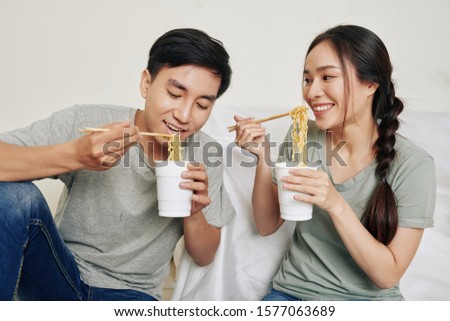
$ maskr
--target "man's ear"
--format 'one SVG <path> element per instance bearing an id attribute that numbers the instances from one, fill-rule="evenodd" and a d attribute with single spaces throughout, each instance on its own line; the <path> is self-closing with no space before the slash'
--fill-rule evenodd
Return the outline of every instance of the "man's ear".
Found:
<path id="1" fill-rule="evenodd" d="M 151 81 L 151 76 L 149 71 L 147 70 L 149 69 L 144 69 L 142 72 L 141 76 L 140 87 L 141 96 L 145 99 L 147 96 L 148 89 L 150 85 Z"/>

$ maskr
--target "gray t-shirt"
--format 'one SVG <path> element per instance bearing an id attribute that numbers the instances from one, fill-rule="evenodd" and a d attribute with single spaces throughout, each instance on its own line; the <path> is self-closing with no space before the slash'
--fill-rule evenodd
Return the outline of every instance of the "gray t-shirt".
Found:
<path id="1" fill-rule="evenodd" d="M 95 171 L 81 170 L 57 176 L 65 185 L 55 217 L 62 237 L 75 257 L 83 280 L 91 286 L 122 289 L 133 289 L 160 298 L 160 285 L 169 271 L 169 264 L 175 246 L 183 233 L 182 218 L 167 218 L 159 216 L 156 195 L 156 179 L 154 170 L 144 155 L 142 146 L 138 143 L 126 153 L 119 164 L 113 168 L 105 171 Z M 80 137 L 79 129 L 86 127 L 97 127 L 114 122 L 129 120 L 133 123 L 137 109 L 124 107 L 103 105 L 84 105 L 71 107 L 55 113 L 45 120 L 38 121 L 25 128 L 16 130 L 0 135 L 0 141 L 26 146 L 48 145 L 62 143 Z M 209 154 L 205 152 L 204 146 L 214 147 L 214 140 L 204 133 L 198 132 L 190 137 L 187 143 L 186 153 L 190 160 L 206 163 L 209 186 L 208 192 L 212 202 L 203 212 L 209 224 L 220 227 L 231 221 L 235 213 L 223 184 L 223 170 L 220 150 L 214 148 Z"/>
<path id="2" fill-rule="evenodd" d="M 313 206 L 313 218 L 308 221 L 297 222 L 290 247 L 273 282 L 275 289 L 306 300 L 402 300 L 403 298 L 398 285 L 388 289 L 379 289 L 375 285 L 355 262 L 347 250 L 327 213 L 317 206 Z M 402 136 L 396 135 L 396 157 L 391 163 L 390 170 L 387 180 L 394 192 L 398 205 L 399 227 L 422 228 L 432 227 L 435 202 L 436 184 L 434 162 L 431 156 Z M 375 160 L 364 169 L 352 178 L 341 184 L 332 183 L 336 189 L 353 209 L 357 217 L 361 219 L 370 197 L 379 182 L 375 172 L 377 162 Z M 308 125 L 308 143 L 312 142 L 308 157 L 310 161 L 322 163 L 319 169 L 325 171 L 332 181 L 331 173 L 326 163 L 325 132 L 319 130 L 314 122 L 310 121 Z M 279 161 L 290 160 L 291 149 L 280 151 Z M 290 130 L 285 138 L 285 142 L 291 142 Z"/>

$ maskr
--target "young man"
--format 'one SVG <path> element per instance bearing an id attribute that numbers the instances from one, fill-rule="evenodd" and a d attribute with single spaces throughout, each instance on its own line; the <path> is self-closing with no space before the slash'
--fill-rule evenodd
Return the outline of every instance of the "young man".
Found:
<path id="1" fill-rule="evenodd" d="M 220 227 L 230 221 L 235 214 L 223 185 L 221 166 L 205 168 L 202 146 L 212 141 L 211 137 L 199 131 L 208 119 L 215 101 L 226 91 L 230 83 L 231 71 L 228 54 L 220 42 L 195 29 L 176 29 L 168 32 L 159 38 L 151 48 L 147 67 L 141 74 L 140 92 L 145 101 L 145 110 L 114 106 L 98 105 L 76 106 L 55 113 L 47 119 L 37 122 L 28 127 L 0 135 L 0 300 L 151 300 L 160 299 L 160 285 L 168 273 L 170 260 L 177 242 L 184 233 L 186 249 L 196 263 L 201 266 L 209 264 L 213 259 L 220 241 Z M 182 177 L 194 180 L 181 187 L 193 190 L 191 216 L 184 218 L 167 218 L 158 216 L 154 162 L 167 159 L 167 140 L 159 137 L 141 136 L 140 131 L 172 134 L 179 133 L 190 159 L 199 163 L 189 165 Z M 51 177 L 61 179 L 65 186 L 54 220 L 42 195 L 30 180 Z M 84 135 L 79 132 L 79 128 L 101 126 L 110 130 Z"/>

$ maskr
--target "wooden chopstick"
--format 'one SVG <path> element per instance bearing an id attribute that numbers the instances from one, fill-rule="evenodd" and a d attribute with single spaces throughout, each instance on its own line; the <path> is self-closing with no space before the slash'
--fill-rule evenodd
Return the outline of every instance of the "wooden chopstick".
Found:
<path id="1" fill-rule="evenodd" d="M 287 116 L 291 113 L 290 112 L 286 112 L 286 113 L 279 114 L 264 118 L 257 120 L 254 122 L 260 123 L 268 121 L 279 118 Z M 232 126 L 228 126 L 227 128 L 229 132 L 235 131 L 236 130 L 236 126 L 234 125 Z"/>
<path id="2" fill-rule="evenodd" d="M 111 130 L 110 129 L 104 128 L 97 128 L 85 127 L 87 128 L 79 129 L 79 132 L 84 133 L 104 132 Z M 139 132 L 144 136 L 163 137 L 171 138 L 175 135 L 173 134 L 155 133 L 147 132 Z"/>

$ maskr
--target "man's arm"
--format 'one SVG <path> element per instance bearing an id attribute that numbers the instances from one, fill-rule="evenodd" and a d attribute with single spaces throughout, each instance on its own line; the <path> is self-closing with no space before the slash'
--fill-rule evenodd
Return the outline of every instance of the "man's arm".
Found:
<path id="1" fill-rule="evenodd" d="M 184 218 L 184 229 L 185 245 L 186 249 L 196 264 L 200 266 L 204 266 L 210 264 L 213 260 L 220 242 L 220 228 L 210 225 L 201 211 L 188 217 Z"/>
<path id="2" fill-rule="evenodd" d="M 204 266 L 210 264 L 213 260 L 220 242 L 220 229 L 208 223 L 202 211 L 202 209 L 210 204 L 211 200 L 208 194 L 208 179 L 205 168 L 203 164 L 194 165 L 189 163 L 187 167 L 188 171 L 182 173 L 183 179 L 192 179 L 192 182 L 183 182 L 180 187 L 193 190 L 191 215 L 184 218 L 184 233 L 186 249 L 196 264 L 200 266 Z"/>
<path id="3" fill-rule="evenodd" d="M 23 146 L 18 146 L 0 142 L 0 181 L 19 181 L 30 180 L 57 175 L 63 173 L 72 171 L 77 169 L 73 160 L 75 157 L 72 142 L 54 145 L 33 147 Z"/>
<path id="4" fill-rule="evenodd" d="M 68 142 L 59 144 L 44 146 L 18 146 L 0 142 L 0 181 L 17 181 L 30 180 L 58 175 L 64 173 L 81 169 L 98 170 L 106 170 L 115 164 L 123 155 L 126 151 L 140 139 L 140 135 L 137 128 L 133 127 L 128 127 L 130 122 L 123 122 L 109 125 L 105 127 L 110 129 L 109 131 L 90 134 Z"/>

